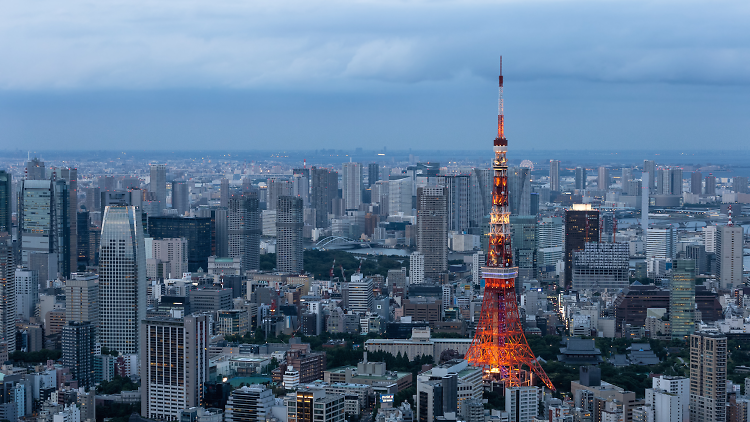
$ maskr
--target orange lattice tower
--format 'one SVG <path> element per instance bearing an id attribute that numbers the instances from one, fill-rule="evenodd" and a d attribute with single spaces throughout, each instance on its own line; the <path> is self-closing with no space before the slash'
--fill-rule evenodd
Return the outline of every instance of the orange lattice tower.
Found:
<path id="1" fill-rule="evenodd" d="M 528 368 L 551 389 L 555 389 L 549 378 L 537 361 L 525 337 L 520 319 L 515 289 L 515 280 L 519 269 L 513 265 L 513 257 L 511 245 L 510 214 L 508 198 L 508 171 L 506 154 L 508 142 L 504 135 L 503 92 L 502 59 L 499 80 L 498 134 L 494 142 L 492 209 L 490 219 L 489 247 L 486 266 L 482 268 L 482 276 L 485 280 L 484 296 L 479 323 L 471 346 L 466 355 L 466 359 L 475 366 L 484 367 L 486 376 L 509 387 L 531 385 L 532 381 Z"/>

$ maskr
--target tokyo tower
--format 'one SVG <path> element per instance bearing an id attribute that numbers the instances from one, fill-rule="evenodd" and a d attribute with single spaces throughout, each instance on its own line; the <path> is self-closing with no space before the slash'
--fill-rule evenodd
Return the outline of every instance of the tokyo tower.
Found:
<path id="1" fill-rule="evenodd" d="M 520 319 L 515 289 L 515 280 L 519 269 L 513 265 L 508 192 L 507 140 L 504 135 L 503 92 L 502 59 L 501 56 L 499 84 L 498 134 L 494 141 L 492 207 L 490 217 L 489 247 L 486 264 L 481 270 L 485 282 L 484 297 L 481 310 L 481 315 L 472 344 L 465 357 L 473 366 L 484 367 L 485 377 L 501 383 L 506 387 L 527 386 L 532 384 L 531 371 L 550 389 L 556 389 L 536 359 L 525 337 Z"/>

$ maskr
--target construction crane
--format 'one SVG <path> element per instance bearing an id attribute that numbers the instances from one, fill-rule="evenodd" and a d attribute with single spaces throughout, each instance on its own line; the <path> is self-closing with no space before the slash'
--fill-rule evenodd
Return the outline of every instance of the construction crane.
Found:
<path id="1" fill-rule="evenodd" d="M 335 261 L 337 261 L 334 258 L 332 266 L 330 270 L 330 281 L 333 282 L 334 278 Z"/>
<path id="2" fill-rule="evenodd" d="M 340 269 L 342 277 L 342 282 L 345 282 L 346 280 L 345 273 L 342 265 L 340 263 Z"/>

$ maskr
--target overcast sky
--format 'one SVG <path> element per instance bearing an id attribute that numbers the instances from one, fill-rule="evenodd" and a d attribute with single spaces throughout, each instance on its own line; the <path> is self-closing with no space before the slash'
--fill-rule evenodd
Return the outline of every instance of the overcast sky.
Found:
<path id="1" fill-rule="evenodd" d="M 750 1 L 535 1 L 291 1 L 161 0 L 157 1 L 3 0 L 0 16 L 0 149 L 258 149 L 325 148 L 472 149 L 487 148 L 495 134 L 498 58 L 504 56 L 506 132 L 513 149 L 748 149 L 750 134 Z"/>

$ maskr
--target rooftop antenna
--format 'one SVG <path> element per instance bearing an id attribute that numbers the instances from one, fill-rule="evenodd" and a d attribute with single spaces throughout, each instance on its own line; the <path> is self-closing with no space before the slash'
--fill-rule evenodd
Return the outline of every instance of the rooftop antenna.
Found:
<path id="1" fill-rule="evenodd" d="M 727 226 L 733 226 L 733 219 L 732 204 L 729 204 L 728 207 L 728 221 Z"/>

